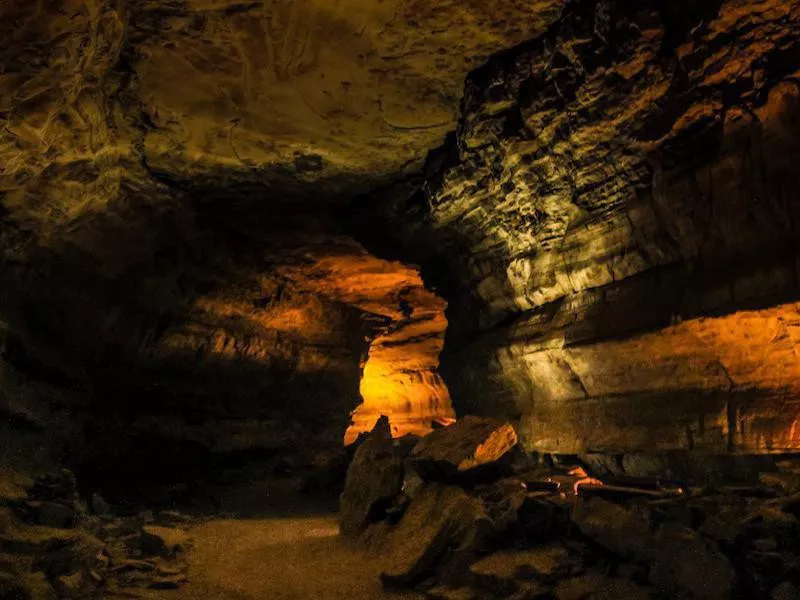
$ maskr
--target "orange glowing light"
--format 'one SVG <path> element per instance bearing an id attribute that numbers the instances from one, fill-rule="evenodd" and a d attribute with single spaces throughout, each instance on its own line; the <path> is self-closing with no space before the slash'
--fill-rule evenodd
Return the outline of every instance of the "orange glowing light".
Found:
<path id="1" fill-rule="evenodd" d="M 345 444 L 353 442 L 361 432 L 370 430 L 381 415 L 389 416 L 393 436 L 398 437 L 409 434 L 424 435 L 432 430 L 434 422 L 440 425 L 451 424 L 455 419 L 448 390 L 437 371 L 447 323 L 444 313 L 447 304 L 439 297 L 425 289 L 418 272 L 405 268 L 401 278 L 405 285 L 400 296 L 397 292 L 382 300 L 387 305 L 381 313 L 394 319 L 387 331 L 373 340 L 363 370 L 359 390 L 364 403 L 352 414 L 352 424 L 345 436 Z M 401 304 L 400 299 L 411 309 L 409 314 L 395 312 Z"/>
<path id="2" fill-rule="evenodd" d="M 576 467 L 568 472 L 569 475 L 580 478 L 574 483 L 573 490 L 575 495 L 579 495 L 579 488 L 582 486 L 604 486 L 603 482 L 595 478 L 590 477 L 582 467 Z"/>

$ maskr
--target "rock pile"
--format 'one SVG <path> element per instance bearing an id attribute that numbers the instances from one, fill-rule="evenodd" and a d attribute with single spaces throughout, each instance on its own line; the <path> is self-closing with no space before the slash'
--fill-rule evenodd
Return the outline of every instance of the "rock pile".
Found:
<path id="1" fill-rule="evenodd" d="M 78 498 L 75 479 L 70 471 L 41 476 L 27 485 L 0 485 L 0 598 L 11 600 L 41 600 L 125 597 L 138 597 L 144 589 L 175 589 L 187 580 L 185 554 L 190 544 L 186 531 L 188 517 L 175 512 L 143 513 L 133 517 L 118 518 L 112 515 L 110 507 L 98 496 L 93 496 L 89 508 Z"/>
<path id="2" fill-rule="evenodd" d="M 792 475 L 800 472 L 789 463 L 754 486 L 648 487 L 603 486 L 578 469 L 536 462 L 519 450 L 512 425 L 469 416 L 449 428 L 437 430 L 422 439 L 390 440 L 387 424 L 381 420 L 356 452 L 342 499 L 342 532 L 386 556 L 387 566 L 381 577 L 385 587 L 418 589 L 437 600 L 483 600 L 497 598 L 573 600 L 637 600 L 677 598 L 704 600 L 751 599 L 800 600 L 800 496 L 792 495 Z"/>

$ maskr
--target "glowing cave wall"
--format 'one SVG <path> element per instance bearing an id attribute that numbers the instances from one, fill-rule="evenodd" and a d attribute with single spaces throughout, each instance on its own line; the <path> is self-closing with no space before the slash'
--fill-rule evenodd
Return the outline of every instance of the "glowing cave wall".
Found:
<path id="1" fill-rule="evenodd" d="M 411 315 L 405 323 L 375 339 L 370 348 L 368 357 L 364 366 L 360 388 L 363 404 L 357 408 L 353 415 L 353 423 L 347 432 L 345 443 L 351 443 L 361 432 L 370 430 L 379 416 L 389 415 L 393 435 L 397 437 L 408 434 L 422 435 L 429 432 L 434 421 L 447 421 L 453 419 L 454 415 L 448 390 L 437 370 L 447 322 L 444 313 L 445 303 L 430 292 L 419 289 L 423 307 Z"/>

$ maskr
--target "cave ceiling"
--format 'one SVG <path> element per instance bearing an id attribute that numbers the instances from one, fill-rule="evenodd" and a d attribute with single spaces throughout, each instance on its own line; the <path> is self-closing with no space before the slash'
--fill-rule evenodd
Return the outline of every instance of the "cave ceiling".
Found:
<path id="1" fill-rule="evenodd" d="M 24 212 L 29 219 L 62 218 L 72 220 L 109 202 L 107 186 L 133 185 L 148 174 L 227 186 L 235 182 L 281 183 L 275 196 L 303 195 L 303 182 L 324 183 L 316 200 L 345 196 L 417 166 L 456 124 L 465 75 L 493 53 L 540 34 L 558 16 L 563 2 L 430 2 L 341 0 L 263 1 L 171 1 L 90 2 L 67 0 L 33 3 L 18 0 L 2 5 L 2 111 L 4 122 L 0 155 L 7 210 Z M 29 207 L 31 195 L 61 196 L 62 206 Z M 55 174 L 64 174 L 57 190 L 49 189 Z M 128 172 L 114 174 L 111 164 Z M 148 171 L 139 174 L 133 163 Z"/>
<path id="2" fill-rule="evenodd" d="M 159 1 L 10 0 L 0 3 L 0 210 L 3 259 L 1 311 L 8 368 L 93 393 L 92 414 L 123 415 L 119 427 L 144 414 L 144 429 L 193 430 L 172 425 L 184 419 L 185 406 L 216 421 L 228 419 L 221 435 L 206 432 L 203 437 L 239 439 L 238 421 L 273 418 L 284 426 L 286 413 L 321 426 L 333 423 L 339 436 L 360 395 L 368 402 L 358 419 L 368 429 L 376 401 L 394 402 L 401 420 L 414 429 L 412 414 L 452 416 L 447 391 L 436 372 L 445 327 L 444 300 L 425 290 L 415 268 L 374 258 L 342 229 L 331 206 L 419 169 L 426 156 L 456 126 L 465 75 L 495 52 L 540 34 L 557 18 L 564 2 L 411 2 L 403 0 Z"/>

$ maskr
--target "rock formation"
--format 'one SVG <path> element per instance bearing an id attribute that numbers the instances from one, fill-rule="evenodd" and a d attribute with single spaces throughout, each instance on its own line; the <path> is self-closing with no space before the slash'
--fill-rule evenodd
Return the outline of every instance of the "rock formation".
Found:
<path id="1" fill-rule="evenodd" d="M 736 485 L 666 488 L 642 480 L 627 486 L 582 481 L 583 467 L 526 463 L 511 471 L 496 468 L 480 483 L 456 479 L 423 481 L 410 499 L 398 484 L 391 461 L 391 443 L 384 423 L 382 452 L 360 451 L 381 439 L 379 426 L 361 449 L 348 474 L 349 492 L 374 501 L 379 488 L 381 505 L 396 507 L 391 513 L 374 512 L 370 524 L 357 533 L 372 552 L 385 553 L 387 567 L 380 577 L 386 587 L 422 590 L 430 600 L 527 598 L 643 600 L 670 597 L 724 600 L 735 598 L 780 598 L 796 596 L 797 498 L 773 486 L 779 474 L 798 483 L 797 459 L 781 465 L 764 484 L 740 478 Z M 495 431 L 511 425 L 469 416 L 470 427 L 455 425 L 436 431 L 418 441 L 405 465 L 407 480 L 422 464 L 413 459 L 434 447 L 461 448 L 474 445 L 477 430 Z M 353 515 L 350 495 L 344 505 L 343 526 Z M 496 454 L 483 465 L 499 467 L 502 456 Z M 394 503 L 384 494 L 395 489 Z"/>
<path id="2" fill-rule="evenodd" d="M 0 2 L 0 537 L 16 558 L 0 557 L 0 595 L 49 594 L 84 597 L 103 585 L 173 587 L 184 581 L 183 565 L 169 564 L 184 546 L 182 525 L 160 509 L 176 500 L 220 512 L 223 502 L 209 489 L 242 480 L 337 492 L 348 460 L 355 457 L 344 497 L 344 531 L 396 551 L 383 579 L 390 585 L 455 585 L 485 597 L 648 598 L 651 589 L 699 598 L 796 597 L 798 465 L 754 477 L 770 455 L 800 451 L 800 173 L 800 0 L 7 0 Z M 756 486 L 713 494 L 685 483 L 717 484 L 732 472 Z M 659 488 L 626 489 L 618 480 L 645 474 Z M 579 470 L 561 470 L 565 455 L 582 455 Z M 39 494 L 66 481 L 66 495 Z M 618 485 L 598 486 L 596 477 L 616 477 Z M 663 480 L 682 480 L 661 494 Z M 114 517 L 109 508 L 140 517 Z"/>
<path id="3" fill-rule="evenodd" d="M 166 471 L 209 470 L 222 453 L 294 454 L 303 465 L 319 461 L 316 453 L 353 440 L 387 412 L 395 435 L 425 433 L 437 419 L 470 413 L 517 421 L 524 448 L 546 452 L 779 452 L 797 449 L 798 244 L 796 235 L 800 107 L 800 8 L 797 1 L 628 2 L 607 0 L 466 3 L 347 0 L 294 2 L 167 0 L 12 2 L 0 6 L 0 321 L 3 425 L 4 463 L 74 463 L 80 481 L 101 480 L 132 452 Z"/>
<path id="4" fill-rule="evenodd" d="M 403 223 L 393 251 L 414 257 L 449 302 L 449 327 L 442 372 L 459 412 L 521 419 L 521 433 L 527 448 L 549 452 L 673 450 L 776 452 L 797 448 L 795 407 L 800 376 L 797 370 L 798 184 L 800 89 L 798 85 L 800 8 L 797 2 L 622 3 L 573 2 L 543 36 L 496 56 L 468 77 L 458 130 L 441 150 L 430 156 L 424 177 L 386 191 L 363 205 L 389 223 Z"/>

